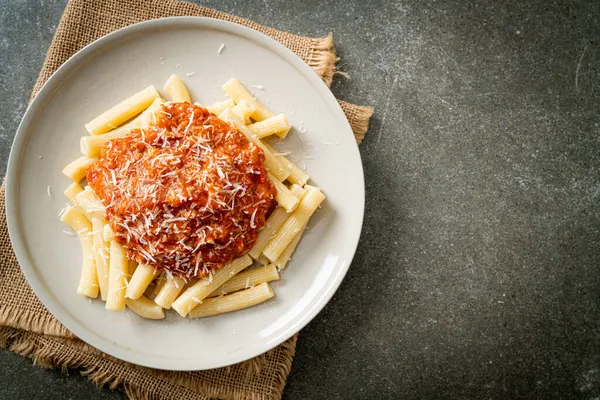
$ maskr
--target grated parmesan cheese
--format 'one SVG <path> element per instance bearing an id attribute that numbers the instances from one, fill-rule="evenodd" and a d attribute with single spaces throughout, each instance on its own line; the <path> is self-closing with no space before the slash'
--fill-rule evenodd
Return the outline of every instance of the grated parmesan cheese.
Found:
<path id="1" fill-rule="evenodd" d="M 207 276 L 211 282 L 212 272 L 233 259 L 245 253 L 252 247 L 275 195 L 275 190 L 261 165 L 262 151 L 242 134 L 201 107 L 185 103 L 169 103 L 162 106 L 150 128 L 133 132 L 129 136 L 111 141 L 96 164 L 90 168 L 87 175 L 89 184 L 100 197 L 105 207 L 109 222 L 117 240 L 128 249 L 128 257 L 140 263 L 149 264 L 185 279 Z"/>

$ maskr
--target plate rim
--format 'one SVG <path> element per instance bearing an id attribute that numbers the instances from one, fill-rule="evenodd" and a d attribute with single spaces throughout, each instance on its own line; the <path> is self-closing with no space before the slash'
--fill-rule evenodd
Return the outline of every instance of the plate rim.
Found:
<path id="1" fill-rule="evenodd" d="M 151 361 L 158 357 L 149 358 L 141 353 L 132 352 L 118 353 L 124 347 L 98 335 L 70 314 L 68 310 L 59 303 L 55 295 L 43 284 L 30 260 L 20 224 L 20 206 L 18 202 L 19 178 L 23 151 L 29 139 L 28 131 L 54 91 L 70 74 L 99 50 L 147 30 L 186 28 L 186 27 L 214 29 L 243 37 L 269 49 L 291 65 L 313 85 L 337 117 L 341 117 L 347 131 L 354 137 L 351 126 L 335 96 L 314 70 L 292 51 L 274 39 L 253 29 L 232 22 L 203 17 L 179 16 L 155 19 L 141 22 L 118 29 L 90 43 L 75 53 L 56 70 L 44 84 L 29 105 L 18 127 L 12 144 L 7 166 L 5 199 L 6 203 L 6 217 L 9 237 L 19 265 L 28 283 L 40 301 L 53 316 L 70 331 L 86 343 L 104 352 L 121 360 L 142 366 L 176 371 L 195 370 L 203 370 L 223 367 L 245 361 L 264 353 L 278 346 L 300 331 L 327 305 L 341 284 L 349 269 L 357 249 L 362 231 L 365 207 L 365 188 L 362 162 L 357 163 L 357 180 L 360 184 L 360 198 L 356 199 L 361 212 L 355 217 L 359 227 L 358 232 L 348 249 L 349 260 L 329 281 L 323 288 L 323 294 L 313 306 L 308 308 L 285 329 L 273 339 L 252 351 L 245 350 L 238 352 L 224 362 L 208 365 L 202 360 L 185 362 L 181 359 L 160 358 L 160 366 Z M 353 150 L 359 161 L 361 160 L 358 144 L 354 142 Z M 135 356 L 139 353 L 143 359 Z"/>

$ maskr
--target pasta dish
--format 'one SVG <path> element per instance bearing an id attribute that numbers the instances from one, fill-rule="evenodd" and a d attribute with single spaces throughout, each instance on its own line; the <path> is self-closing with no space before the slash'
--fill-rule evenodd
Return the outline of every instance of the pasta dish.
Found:
<path id="1" fill-rule="evenodd" d="M 74 230 L 80 241 L 83 253 L 81 275 L 77 291 L 87 298 L 102 298 L 108 311 L 122 311 L 128 308 L 143 318 L 164 319 L 165 310 L 172 309 L 183 317 L 198 318 L 234 311 L 256 305 L 273 297 L 272 282 L 278 280 L 300 241 L 309 219 L 325 199 L 320 189 L 308 184 L 309 176 L 300 168 L 274 149 L 266 139 L 284 139 L 292 127 L 284 114 L 275 115 L 261 103 L 236 79 L 229 80 L 222 87 L 229 99 L 206 107 L 192 101 L 188 89 L 180 78 L 173 74 L 163 87 L 167 100 L 151 85 L 101 114 L 84 126 L 89 134 L 81 138 L 80 148 L 83 156 L 65 166 L 63 173 L 73 181 L 64 192 L 72 204 L 62 211 L 60 218 Z"/>

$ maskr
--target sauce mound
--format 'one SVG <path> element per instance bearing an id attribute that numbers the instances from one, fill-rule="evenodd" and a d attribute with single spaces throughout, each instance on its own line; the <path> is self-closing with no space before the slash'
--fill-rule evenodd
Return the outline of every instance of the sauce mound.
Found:
<path id="1" fill-rule="evenodd" d="M 87 180 L 106 207 L 106 215 L 118 241 L 127 249 L 129 258 L 184 278 L 201 277 L 249 251 L 256 241 L 258 229 L 262 227 L 275 195 L 275 190 L 262 165 L 264 153 L 240 132 L 201 107 L 186 103 L 165 103 L 148 130 L 134 129 L 128 137 L 112 140 L 103 147 L 99 160 L 87 171 Z"/>

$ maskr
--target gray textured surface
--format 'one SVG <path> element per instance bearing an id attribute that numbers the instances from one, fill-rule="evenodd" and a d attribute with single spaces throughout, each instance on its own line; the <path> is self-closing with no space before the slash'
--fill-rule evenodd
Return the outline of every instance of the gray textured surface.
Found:
<path id="1" fill-rule="evenodd" d="M 337 79 L 333 92 L 345 100 L 377 107 L 371 130 L 361 148 L 366 177 L 367 208 L 362 239 L 348 276 L 327 308 L 302 332 L 286 393 L 286 399 L 351 398 L 598 398 L 600 394 L 600 274 L 600 203 L 599 153 L 600 147 L 600 2 L 491 1 L 476 6 L 467 1 L 410 2 L 308 1 L 302 5 L 268 0 L 256 3 L 214 1 L 203 4 L 285 30 L 306 35 L 321 35 L 333 30 L 343 69 L 352 79 Z M 11 141 L 65 2 L 8 0 L 0 3 L 0 163 L 3 172 Z M 77 398 L 104 399 L 120 397 L 116 392 L 97 390 L 84 379 L 32 367 L 28 360 L 0 351 L 0 398 Z"/>

